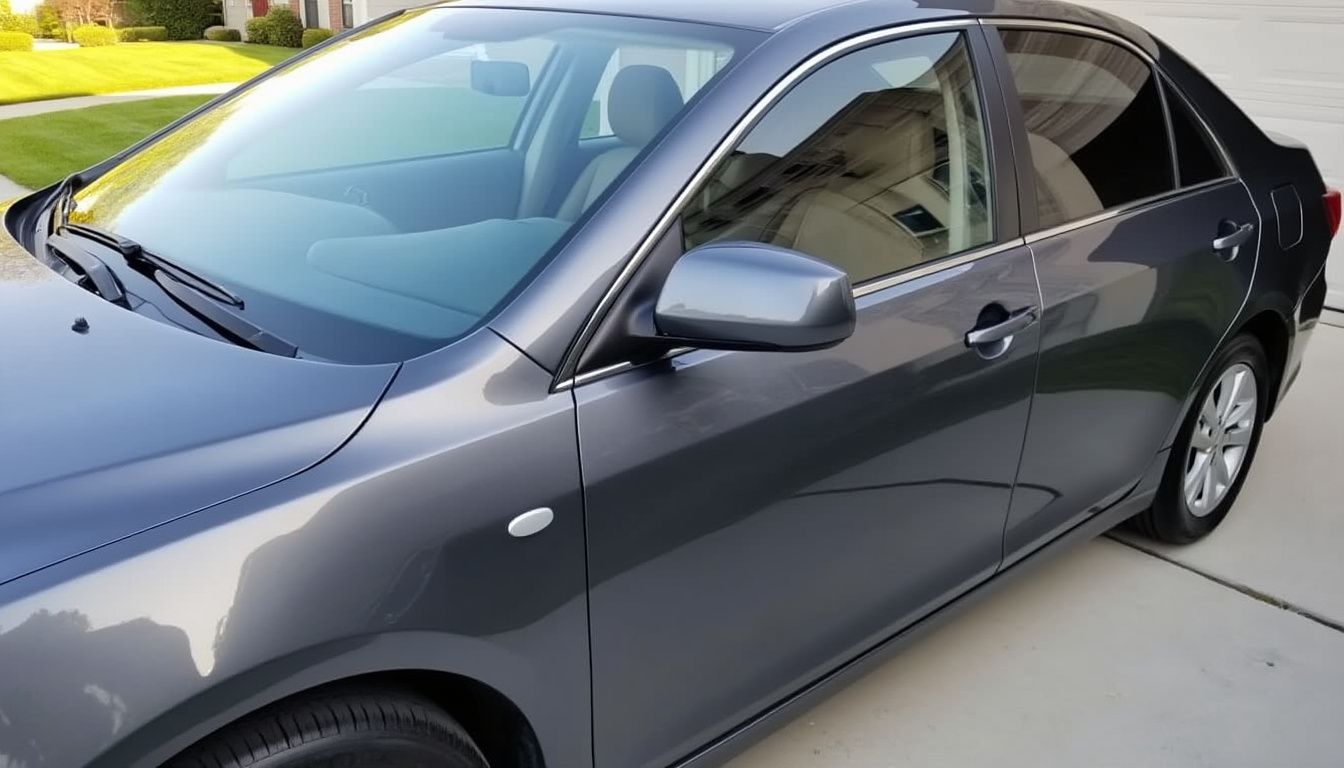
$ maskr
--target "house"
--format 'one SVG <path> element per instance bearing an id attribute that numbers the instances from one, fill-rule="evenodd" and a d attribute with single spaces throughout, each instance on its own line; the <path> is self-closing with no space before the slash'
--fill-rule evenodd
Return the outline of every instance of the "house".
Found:
<path id="1" fill-rule="evenodd" d="M 274 6 L 288 7 L 297 15 L 306 27 L 331 29 L 338 32 L 361 24 L 395 10 L 424 3 L 391 0 L 222 0 L 224 24 L 229 27 L 243 31 L 247 20 L 254 17 L 263 16 Z"/>

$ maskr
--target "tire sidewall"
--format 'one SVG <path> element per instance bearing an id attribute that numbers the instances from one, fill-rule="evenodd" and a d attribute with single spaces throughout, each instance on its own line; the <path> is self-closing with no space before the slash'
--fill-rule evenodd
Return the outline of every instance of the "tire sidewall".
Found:
<path id="1" fill-rule="evenodd" d="M 1252 337 L 1243 335 L 1235 338 L 1215 356 L 1199 389 L 1189 405 L 1189 411 L 1173 448 L 1159 493 L 1154 505 L 1154 522 L 1164 540 L 1176 542 L 1189 542 L 1205 536 L 1221 523 L 1235 502 L 1253 464 L 1260 440 L 1269 403 L 1268 365 L 1262 346 Z M 1252 435 L 1239 471 L 1227 493 L 1214 510 L 1202 517 L 1193 515 L 1188 509 L 1183 486 L 1191 439 L 1199 419 L 1200 408 L 1225 371 L 1239 363 L 1244 363 L 1253 370 L 1257 392 L 1256 412 Z"/>

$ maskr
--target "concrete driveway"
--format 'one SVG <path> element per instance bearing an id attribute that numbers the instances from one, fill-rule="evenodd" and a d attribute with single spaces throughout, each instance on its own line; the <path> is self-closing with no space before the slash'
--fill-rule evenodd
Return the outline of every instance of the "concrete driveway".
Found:
<path id="1" fill-rule="evenodd" d="M 917 642 L 902 654 L 804 715 L 730 764 L 732 768 L 887 768 L 897 766 L 1121 767 L 1334 768 L 1344 765 L 1344 414 L 1337 401 L 1344 388 L 1344 329 L 1322 325 L 1316 331 L 1302 375 L 1263 437 L 1259 455 L 1232 515 L 1209 539 L 1187 548 L 1167 548 L 1126 536 L 1099 539 L 1060 558 Z"/>

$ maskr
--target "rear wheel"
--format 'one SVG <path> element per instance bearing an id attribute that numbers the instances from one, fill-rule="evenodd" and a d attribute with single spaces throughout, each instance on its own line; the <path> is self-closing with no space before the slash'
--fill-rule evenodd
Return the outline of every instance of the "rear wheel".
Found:
<path id="1" fill-rule="evenodd" d="M 427 699 L 408 693 L 354 691 L 336 692 L 277 704 L 246 717 L 196 745 L 166 764 L 171 768 L 488 768 L 488 764 L 465 731 L 445 712 Z"/>
<path id="2" fill-rule="evenodd" d="M 1256 452 L 1268 403 L 1268 368 L 1263 348 L 1253 336 L 1237 336 L 1219 353 L 1176 442 L 1152 508 L 1134 518 L 1134 527 L 1151 538 L 1172 543 L 1190 543 L 1210 533 L 1228 513 L 1240 490 Z"/>

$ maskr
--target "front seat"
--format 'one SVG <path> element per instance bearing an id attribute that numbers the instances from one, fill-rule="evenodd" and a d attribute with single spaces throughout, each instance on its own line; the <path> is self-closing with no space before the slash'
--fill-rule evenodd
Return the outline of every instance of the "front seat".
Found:
<path id="1" fill-rule="evenodd" d="M 594 158 L 580 175 L 559 209 L 557 218 L 574 222 L 597 199 L 649 142 L 653 140 L 682 109 L 684 102 L 679 86 L 667 70 L 654 65 L 630 65 L 619 70 L 612 83 L 608 97 L 608 119 L 614 134 L 623 144 Z"/>

